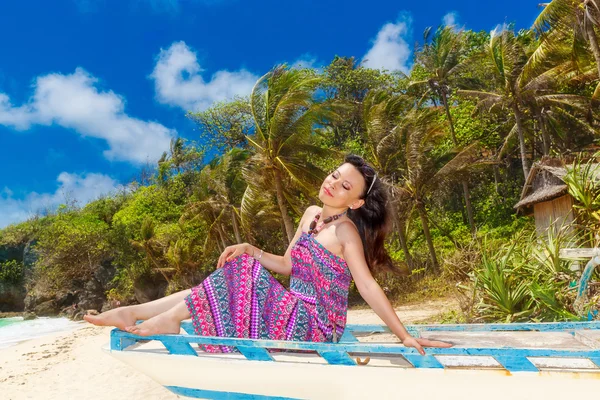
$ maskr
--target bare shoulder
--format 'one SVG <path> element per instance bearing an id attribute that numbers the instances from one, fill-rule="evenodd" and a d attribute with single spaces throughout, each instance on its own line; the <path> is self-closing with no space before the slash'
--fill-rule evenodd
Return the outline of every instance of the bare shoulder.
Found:
<path id="1" fill-rule="evenodd" d="M 322 208 L 315 205 L 310 205 L 305 211 L 302 218 L 305 219 L 311 219 L 318 213 L 322 211 Z"/>
<path id="2" fill-rule="evenodd" d="M 361 242 L 360 236 L 357 228 L 353 222 L 349 220 L 346 220 L 339 223 L 336 227 L 336 235 L 341 243 L 346 243 Z"/>

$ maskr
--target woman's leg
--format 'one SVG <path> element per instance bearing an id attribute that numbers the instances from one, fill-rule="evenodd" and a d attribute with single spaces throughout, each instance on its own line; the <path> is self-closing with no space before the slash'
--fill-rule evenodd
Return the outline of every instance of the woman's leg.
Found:
<path id="1" fill-rule="evenodd" d="M 187 289 L 170 295 L 166 297 L 142 304 L 133 306 L 121 307 L 108 311 L 97 316 L 87 315 L 83 317 L 86 321 L 99 326 L 113 326 L 124 330 L 126 327 L 134 325 L 137 320 L 147 320 L 171 309 L 179 303 L 185 304 L 184 299 L 190 294 L 191 290 Z"/>
<path id="2" fill-rule="evenodd" d="M 180 333 L 180 322 L 191 317 L 185 301 L 182 300 L 168 310 L 149 319 L 138 325 L 134 324 L 126 328 L 128 332 L 143 336 L 147 336 L 161 334 L 176 334 Z"/>

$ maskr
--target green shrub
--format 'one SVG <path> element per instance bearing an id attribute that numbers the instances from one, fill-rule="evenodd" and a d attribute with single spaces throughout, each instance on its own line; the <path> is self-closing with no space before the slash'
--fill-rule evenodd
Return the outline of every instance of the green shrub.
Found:
<path id="1" fill-rule="evenodd" d="M 18 283 L 22 282 L 24 269 L 23 263 L 16 260 L 11 260 L 0 263 L 0 282 Z"/>

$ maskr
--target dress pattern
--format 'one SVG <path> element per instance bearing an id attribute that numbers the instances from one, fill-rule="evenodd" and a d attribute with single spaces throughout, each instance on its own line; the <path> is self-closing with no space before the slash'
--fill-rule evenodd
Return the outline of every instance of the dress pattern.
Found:
<path id="1" fill-rule="evenodd" d="M 351 276 L 345 260 L 333 254 L 312 236 L 304 232 L 294 245 L 291 252 L 292 268 L 289 291 L 282 285 L 253 257 L 244 254 L 230 261 L 207 277 L 202 283 L 192 289 L 185 301 L 192 318 L 196 335 L 258 339 L 325 342 L 336 341 L 343 333 L 346 321 L 349 288 Z M 204 351 L 214 353 L 236 351 L 228 346 L 200 345 Z"/>

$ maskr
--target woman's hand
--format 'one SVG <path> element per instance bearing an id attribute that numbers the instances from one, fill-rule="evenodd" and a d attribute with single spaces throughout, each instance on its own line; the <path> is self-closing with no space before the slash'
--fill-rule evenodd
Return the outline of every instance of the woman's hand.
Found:
<path id="1" fill-rule="evenodd" d="M 249 244 L 245 243 L 235 245 L 226 247 L 224 251 L 220 256 L 217 264 L 217 268 L 221 268 L 225 263 L 245 253 L 251 255 L 250 249 L 253 247 Z"/>
<path id="2" fill-rule="evenodd" d="M 429 347 L 448 348 L 453 346 L 452 344 L 440 341 L 435 340 L 431 340 L 423 338 L 415 338 L 410 336 L 402 341 L 402 342 L 405 347 L 413 347 L 417 349 L 421 355 L 425 355 L 425 351 L 424 351 L 423 347 Z"/>

